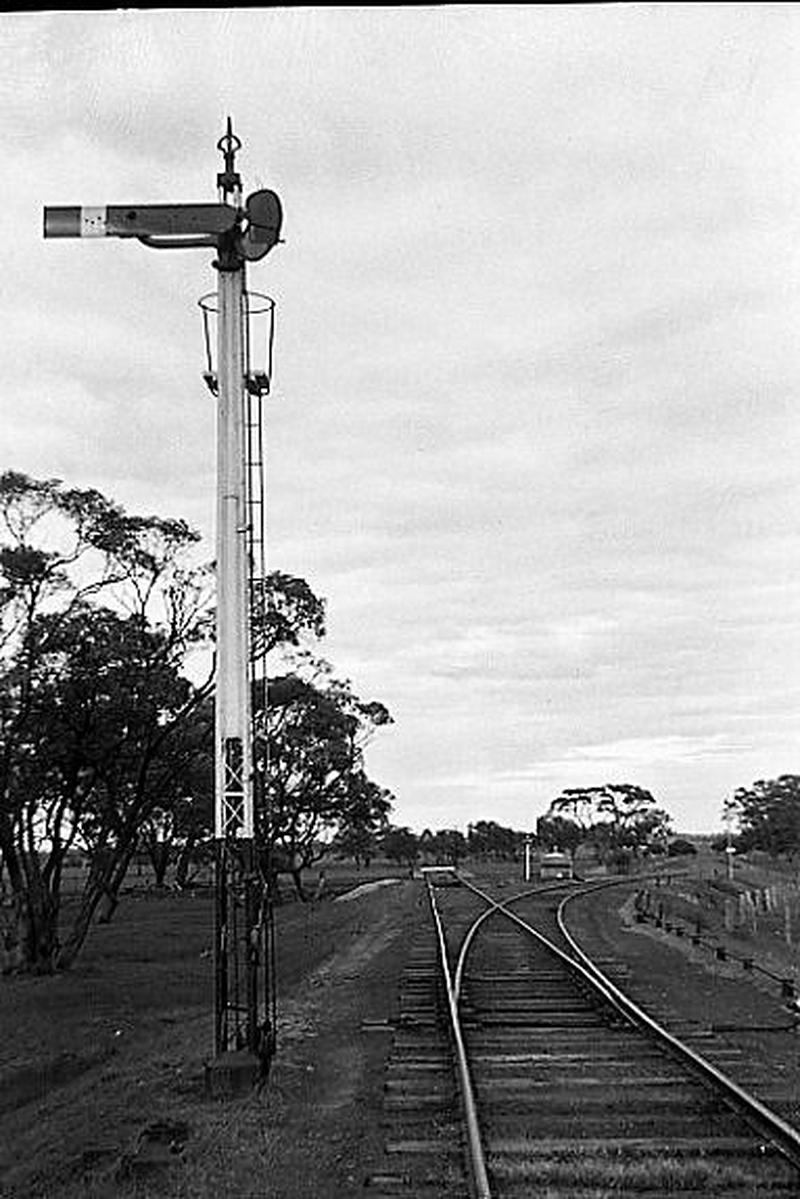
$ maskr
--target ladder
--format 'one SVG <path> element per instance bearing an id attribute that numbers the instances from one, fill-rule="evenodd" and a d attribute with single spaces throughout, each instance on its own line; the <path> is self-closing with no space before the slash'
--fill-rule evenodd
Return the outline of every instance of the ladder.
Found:
<path id="1" fill-rule="evenodd" d="M 253 799 L 257 845 L 262 853 L 270 853 L 271 831 L 266 714 L 267 708 L 267 642 L 266 635 L 269 599 L 267 585 L 265 448 L 264 427 L 264 399 L 270 395 L 274 321 L 270 310 L 266 366 L 257 371 L 252 369 L 250 347 L 251 295 L 245 290 L 243 296 L 243 317 L 245 378 L 243 391 L 246 467 L 246 515 L 250 635 L 250 672 L 253 761 Z M 262 895 L 257 927 L 259 941 L 257 962 L 262 978 L 254 981 L 259 998 L 259 1026 L 265 1030 L 270 1043 L 266 1047 L 270 1057 L 274 1051 L 276 1023 L 276 990 L 274 913 L 265 878 L 262 874 Z"/>

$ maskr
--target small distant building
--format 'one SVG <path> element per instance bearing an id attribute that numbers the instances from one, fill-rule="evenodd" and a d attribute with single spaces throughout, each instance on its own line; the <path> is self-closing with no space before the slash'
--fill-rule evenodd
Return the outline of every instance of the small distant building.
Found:
<path id="1" fill-rule="evenodd" d="M 571 855 L 556 849 L 545 853 L 541 856 L 539 864 L 539 873 L 542 880 L 572 879 L 573 873 Z"/>

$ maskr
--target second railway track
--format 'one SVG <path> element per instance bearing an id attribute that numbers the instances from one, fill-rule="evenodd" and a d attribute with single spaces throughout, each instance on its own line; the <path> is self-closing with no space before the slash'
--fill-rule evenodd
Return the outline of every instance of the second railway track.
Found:
<path id="1" fill-rule="evenodd" d="M 716 1046 L 706 1044 L 707 1058 L 654 1028 L 641 1028 L 610 992 L 597 988 L 591 963 L 582 963 L 556 922 L 557 892 L 551 887 L 496 905 L 491 896 L 464 885 L 431 888 L 432 934 L 413 949 L 404 981 L 386 1084 L 387 1169 L 371 1179 L 372 1194 L 420 1199 L 477 1196 L 481 1199 L 595 1199 L 624 1196 L 728 1196 L 734 1199 L 800 1196 L 800 1137 L 739 1086 L 726 1090 Z M 604 975 L 624 990 L 624 971 L 613 962 L 602 962 Z M 436 947 L 435 922 L 446 950 L 444 970 Z"/>

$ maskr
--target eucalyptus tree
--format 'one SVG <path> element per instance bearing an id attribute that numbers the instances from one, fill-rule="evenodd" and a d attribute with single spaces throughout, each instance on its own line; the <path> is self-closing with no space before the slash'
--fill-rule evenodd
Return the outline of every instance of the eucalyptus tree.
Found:
<path id="1" fill-rule="evenodd" d="M 359 829 L 373 834 L 384 825 L 392 806 L 389 793 L 369 779 L 365 771 L 364 751 L 375 730 L 392 722 L 388 710 L 378 701 L 363 701 L 356 696 L 349 682 L 335 679 L 327 665 L 315 659 L 311 678 L 292 673 L 269 680 L 266 705 L 256 705 L 258 733 L 255 747 L 263 762 L 266 788 L 261 839 L 268 851 L 265 867 L 274 890 L 278 870 L 290 872 L 299 895 L 303 898 L 302 871 L 320 858 L 332 836 Z"/>
<path id="2" fill-rule="evenodd" d="M 340 856 L 353 858 L 357 866 L 369 866 L 379 847 L 380 836 L 388 825 L 388 818 L 393 806 L 393 797 L 390 792 L 368 777 L 364 770 L 358 770 L 349 777 L 347 788 L 347 796 L 337 820 L 337 831 L 331 845 Z"/>
<path id="3" fill-rule="evenodd" d="M 561 815 L 551 809 L 548 813 L 538 818 L 536 830 L 536 842 L 544 850 L 558 850 L 574 855 L 578 847 L 585 841 L 587 833 L 586 829 L 567 817 Z"/>
<path id="4" fill-rule="evenodd" d="M 653 844 L 664 845 L 669 831 L 670 818 L 667 812 L 656 806 L 656 801 L 649 791 L 635 784 L 605 784 L 596 786 L 567 789 L 551 803 L 547 818 L 562 817 L 581 832 L 579 842 L 591 842 L 602 856 L 610 860 L 637 854 Z"/>
<path id="5" fill-rule="evenodd" d="M 0 765 L 0 848 L 6 895 L 2 911 L 2 968 L 47 971 L 72 963 L 98 905 L 134 851 L 143 812 L 150 797 L 154 765 L 177 720 L 195 705 L 197 689 L 179 674 L 188 649 L 208 635 L 208 571 L 191 567 L 185 560 L 200 538 L 183 521 L 131 516 L 96 490 L 67 488 L 57 479 L 40 480 L 9 470 L 0 477 Z M 95 850 L 77 919 L 63 941 L 59 929 L 61 876 L 66 854 L 78 842 Z"/>
<path id="6" fill-rule="evenodd" d="M 800 850 L 800 776 L 786 774 L 770 780 L 758 780 L 749 787 L 738 788 L 726 805 L 726 817 L 735 816 L 739 826 L 738 846 L 742 849 L 760 849 L 774 856 L 795 856 Z"/>
<path id="7" fill-rule="evenodd" d="M 183 723 L 177 736 L 173 738 L 164 757 L 157 797 L 140 829 L 140 847 L 149 859 L 156 886 L 164 886 L 170 871 L 173 884 L 181 889 L 187 886 L 199 868 L 211 862 L 214 831 L 214 791 L 213 702 L 206 698 Z"/>

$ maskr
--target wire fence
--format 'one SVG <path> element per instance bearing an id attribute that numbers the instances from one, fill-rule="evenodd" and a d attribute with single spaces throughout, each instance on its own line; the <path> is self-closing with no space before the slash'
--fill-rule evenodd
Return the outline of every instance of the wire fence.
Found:
<path id="1" fill-rule="evenodd" d="M 689 940 L 693 947 L 707 951 L 717 961 L 738 964 L 745 973 L 760 975 L 777 985 L 781 998 L 793 1005 L 797 1003 L 800 988 L 794 967 L 775 965 L 775 953 L 769 950 L 781 944 L 785 953 L 793 951 L 800 934 L 800 889 L 794 883 L 776 883 L 761 887 L 748 888 L 721 880 L 695 881 L 692 885 L 665 878 L 639 890 L 634 898 L 634 915 L 637 923 L 648 923 L 668 934 Z"/>

